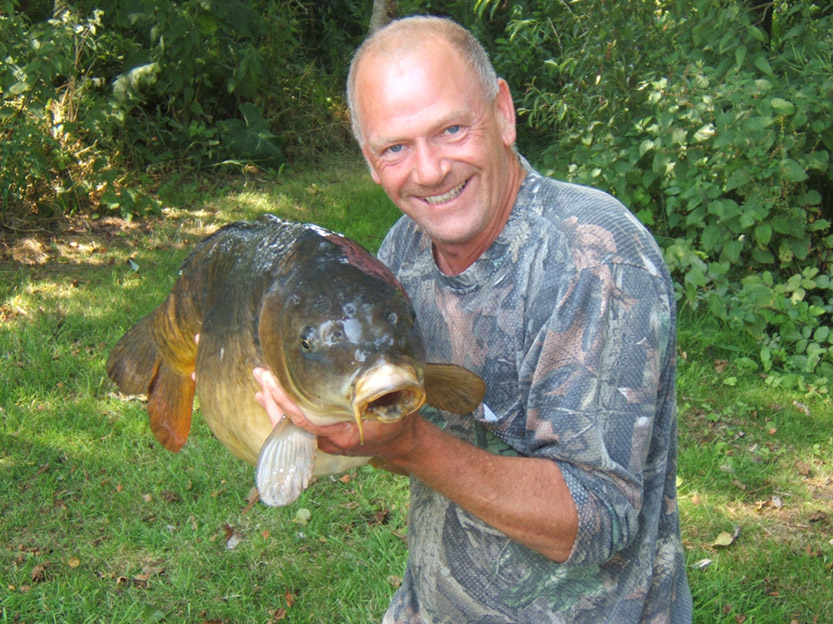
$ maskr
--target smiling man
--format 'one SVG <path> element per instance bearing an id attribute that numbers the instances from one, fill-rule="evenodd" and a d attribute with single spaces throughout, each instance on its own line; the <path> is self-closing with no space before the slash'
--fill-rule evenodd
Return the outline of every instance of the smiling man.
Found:
<path id="1" fill-rule="evenodd" d="M 686 578 L 676 502 L 675 313 L 673 286 L 654 240 L 625 207 L 606 193 L 541 177 L 515 150 L 515 112 L 507 83 L 497 78 L 482 48 L 467 31 L 446 19 L 414 17 L 394 22 L 368 39 L 354 57 L 347 85 L 353 128 L 373 176 L 404 214 L 385 239 L 378 256 L 391 268 L 413 300 L 432 361 L 455 362 L 479 373 L 488 384 L 484 401 L 474 413 L 461 416 L 426 408 L 395 424 L 365 423 L 363 443 L 354 423 L 315 427 L 286 397 L 267 371 L 255 371 L 262 388 L 257 396 L 275 423 L 284 415 L 318 436 L 320 449 L 330 454 L 376 455 L 390 469 L 411 476 L 408 569 L 383 621 L 391 623 L 685 623 L 691 621 L 691 600 Z"/>

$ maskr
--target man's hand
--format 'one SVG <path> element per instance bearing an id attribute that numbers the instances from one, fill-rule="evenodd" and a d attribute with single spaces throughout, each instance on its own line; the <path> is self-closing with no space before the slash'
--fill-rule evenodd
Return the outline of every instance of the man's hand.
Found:
<path id="1" fill-rule="evenodd" d="M 289 417 L 293 424 L 317 436 L 319 450 L 332 455 L 367 456 L 389 459 L 408 453 L 414 445 L 413 438 L 408 436 L 413 433 L 413 420 L 419 417 L 414 413 L 395 423 L 382 423 L 375 421 L 363 421 L 361 435 L 356 422 L 346 421 L 328 425 L 318 425 L 309 420 L 294 401 L 285 393 L 272 373 L 266 368 L 255 368 L 252 372 L 262 391 L 255 393 L 256 400 L 263 406 L 274 427 L 284 416 Z"/>
<path id="2" fill-rule="evenodd" d="M 329 454 L 380 457 L 373 465 L 402 474 L 409 474 L 451 499 L 499 530 L 556 561 L 567 560 L 579 528 L 576 508 L 559 468 L 550 459 L 498 456 L 473 446 L 439 429 L 414 413 L 395 423 L 363 422 L 364 440 L 362 444 L 356 422 L 342 422 L 331 425 L 316 425 L 306 418 L 298 406 L 284 392 L 271 372 L 257 367 L 253 373 L 262 390 L 255 397 L 266 410 L 273 424 L 277 424 L 286 414 L 296 426 L 317 435 L 319 450 Z"/>

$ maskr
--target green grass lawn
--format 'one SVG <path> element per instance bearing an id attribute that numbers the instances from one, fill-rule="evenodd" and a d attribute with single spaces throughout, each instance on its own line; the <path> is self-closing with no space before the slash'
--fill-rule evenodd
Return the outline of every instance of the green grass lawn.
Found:
<path id="1" fill-rule="evenodd" d="M 315 171 L 291 172 L 278 179 L 243 178 L 228 182 L 176 180 L 158 189 L 167 206 L 164 217 L 127 223 L 117 219 L 77 220 L 56 231 L 20 231 L 0 249 L 0 586 L 0 622 L 33 623 L 224 622 L 229 624 L 279 622 L 378 622 L 404 570 L 407 480 L 368 468 L 315 482 L 295 504 L 278 509 L 248 504 L 254 469 L 232 457 L 213 437 L 197 415 L 188 444 L 178 455 L 166 452 L 150 435 L 144 405 L 139 398 L 121 396 L 105 375 L 104 365 L 109 349 L 128 327 L 160 302 L 173 284 L 178 265 L 196 241 L 223 223 L 269 211 L 293 220 L 310 221 L 344 232 L 374 250 L 398 214 L 360 165 L 335 164 Z M 697 622 L 831 623 L 833 610 L 833 411 L 827 391 L 808 388 L 801 392 L 780 390 L 736 362 L 752 348 L 744 337 L 683 314 L 680 327 L 680 506 Z"/>

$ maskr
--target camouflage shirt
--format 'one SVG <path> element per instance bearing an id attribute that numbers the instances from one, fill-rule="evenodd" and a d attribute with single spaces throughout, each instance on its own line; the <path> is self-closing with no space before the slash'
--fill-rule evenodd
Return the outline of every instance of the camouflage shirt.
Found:
<path id="1" fill-rule="evenodd" d="M 429 239 L 413 221 L 404 216 L 390 231 L 378 255 L 389 265 L 413 300 L 428 347 L 429 361 L 452 361 L 477 372 L 487 381 L 487 395 L 477 411 L 464 417 L 427 408 L 422 415 L 455 436 L 494 453 L 548 458 L 559 465 L 577 507 L 579 520 L 578 535 L 568 561 L 559 565 L 507 537 L 413 478 L 408 531 L 409 559 L 403 581 L 385 616 L 384 623 L 464 624 L 521 623 L 690 623 L 691 599 L 685 572 L 676 497 L 675 310 L 673 286 L 657 245 L 643 226 L 618 201 L 601 191 L 552 180 L 529 169 L 507 224 L 493 245 L 464 273 L 450 277 L 436 269 Z"/>

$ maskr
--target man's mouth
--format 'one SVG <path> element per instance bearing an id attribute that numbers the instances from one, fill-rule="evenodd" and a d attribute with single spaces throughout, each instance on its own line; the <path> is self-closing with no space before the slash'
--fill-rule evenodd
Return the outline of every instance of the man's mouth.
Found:
<path id="1" fill-rule="evenodd" d="M 464 189 L 468 181 L 467 179 L 447 192 L 440 195 L 426 196 L 422 198 L 425 202 L 431 205 L 438 205 L 450 201 L 458 196 Z"/>

